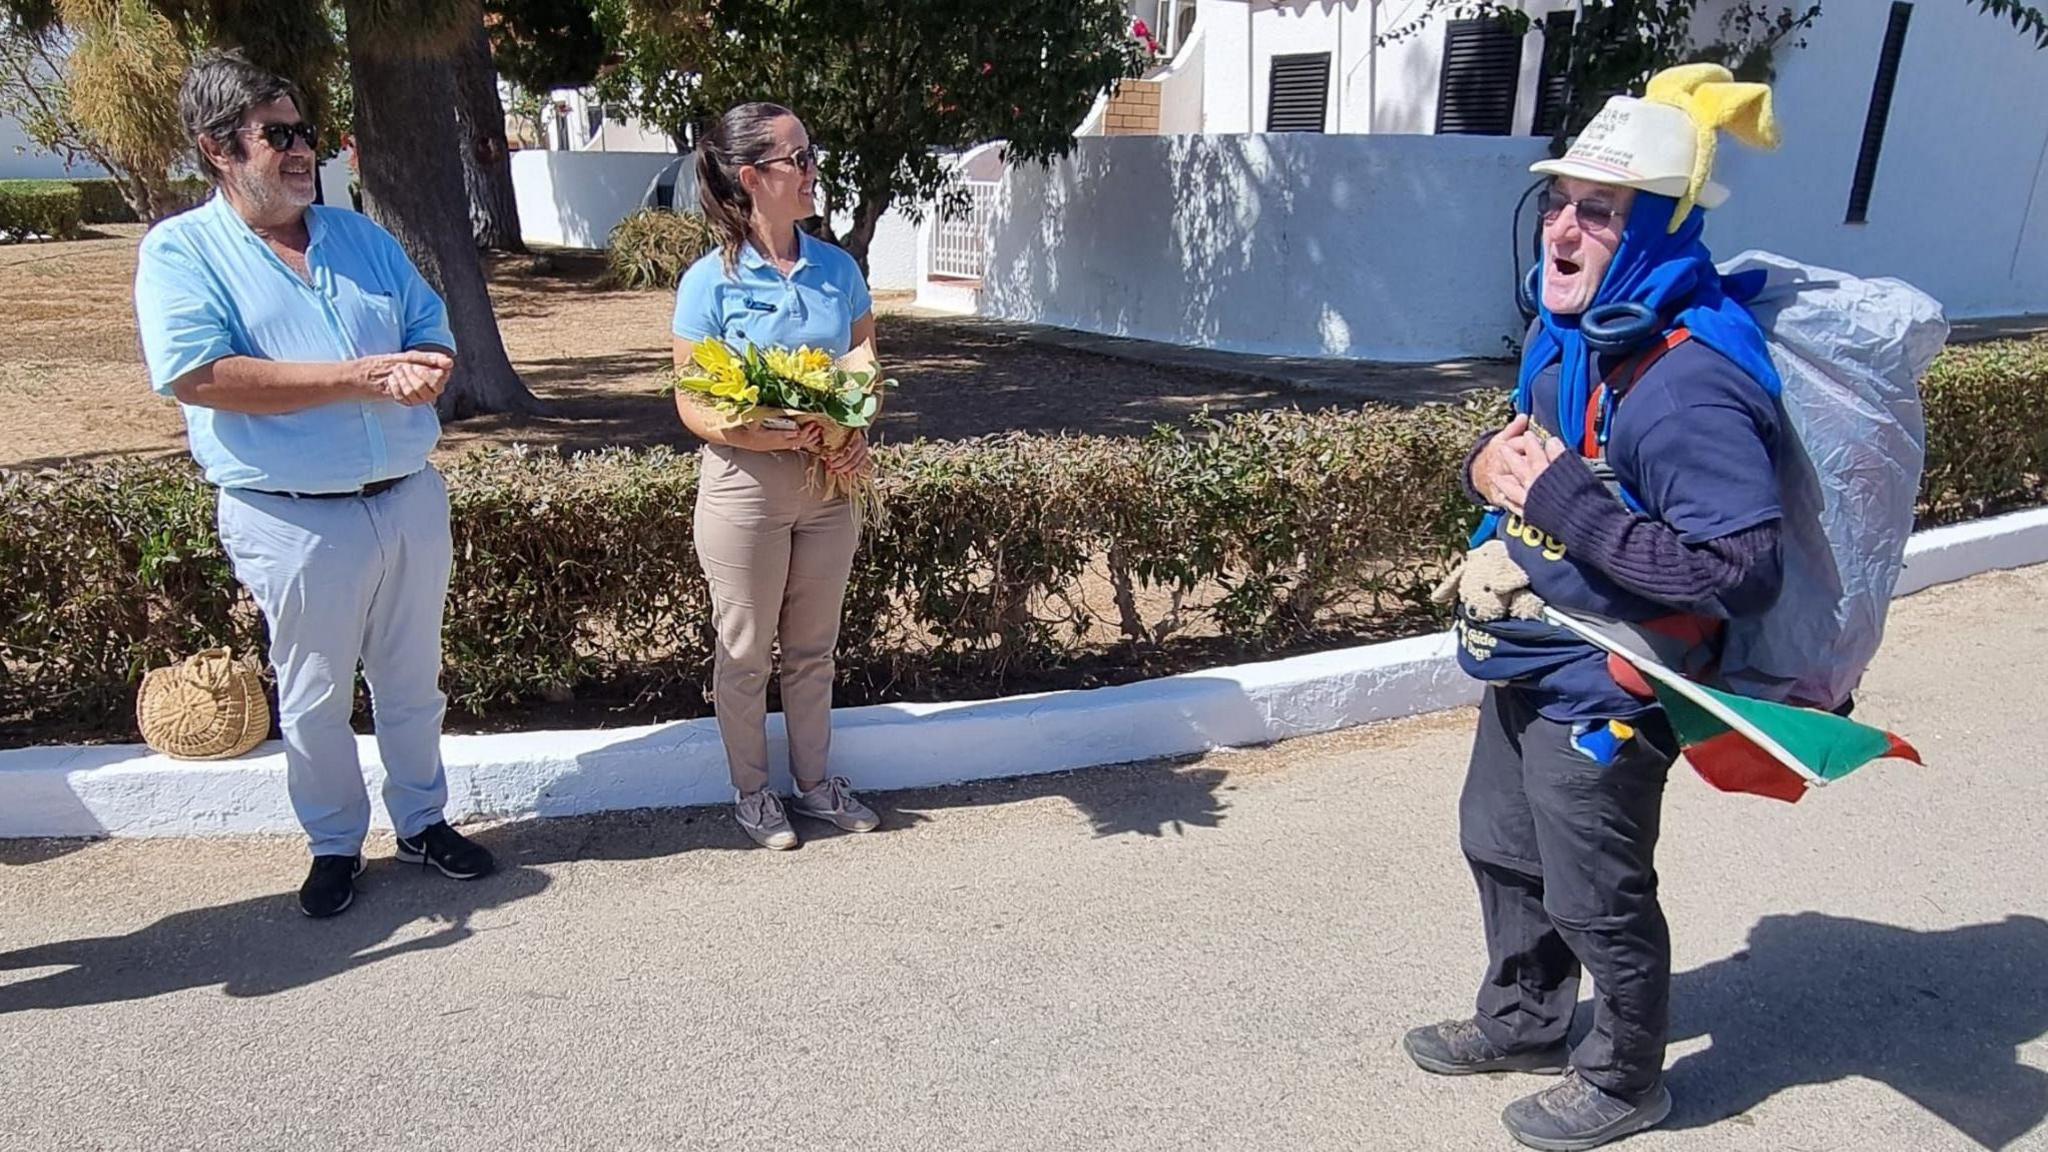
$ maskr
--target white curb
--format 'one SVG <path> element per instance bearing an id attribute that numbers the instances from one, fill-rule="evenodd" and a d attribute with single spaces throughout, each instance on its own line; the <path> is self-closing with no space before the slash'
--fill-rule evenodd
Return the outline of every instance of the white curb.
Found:
<path id="1" fill-rule="evenodd" d="M 1269 662 L 1191 673 L 1128 685 L 961 703 L 884 705 L 838 711 L 834 719 L 834 767 L 866 789 L 885 790 L 1059 771 L 1248 745 L 1457 707 L 1477 701 L 1479 687 L 1459 672 L 1448 635 L 1438 634 Z M 239 760 L 203 763 L 171 760 L 138 745 L 47 747 L 0 751 L 0 837 L 240 835 L 299 831 L 285 794 L 283 747 L 274 741 Z M 645 727 L 446 737 L 450 820 L 575 814 L 606 810 L 720 803 L 732 798 L 714 722 L 702 719 Z M 1901 596 L 1985 572 L 2048 562 L 2048 508 L 1917 534 L 1898 585 Z M 389 827 L 377 790 L 381 769 L 373 738 L 358 739 L 378 827 Z M 781 758 L 780 717 L 770 717 L 771 737 Z"/>

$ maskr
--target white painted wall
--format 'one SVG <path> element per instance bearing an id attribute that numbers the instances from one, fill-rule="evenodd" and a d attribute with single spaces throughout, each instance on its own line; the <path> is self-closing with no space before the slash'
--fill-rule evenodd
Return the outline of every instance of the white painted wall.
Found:
<path id="1" fill-rule="evenodd" d="M 1784 56 L 1774 89 L 1786 144 L 1779 153 L 1762 155 L 1728 143 L 1721 148 L 1717 174 L 1735 193 L 1710 224 L 1709 238 L 1719 252 L 1760 246 L 1859 274 L 1901 276 L 1939 298 L 1953 317 L 2048 311 L 2048 59 L 2003 23 L 1960 3 L 1915 5 L 1865 226 L 1843 223 L 1889 5 L 1828 5 L 1805 50 Z"/>
<path id="2" fill-rule="evenodd" d="M 631 152 L 676 154 L 673 140 L 664 134 L 651 130 L 636 120 L 619 123 L 608 119 L 603 122 L 599 133 L 579 146 L 579 150 L 590 152 Z"/>
<path id="3" fill-rule="evenodd" d="M 548 149 L 557 150 L 603 152 L 650 152 L 675 154 L 675 145 L 670 137 L 631 117 L 621 122 L 608 117 L 601 119 L 597 132 L 591 132 L 589 121 L 592 112 L 601 109 L 601 104 L 589 90 L 553 89 L 543 103 L 542 120 Z M 566 108 L 566 117 L 558 122 L 555 111 L 558 106 Z"/>
<path id="4" fill-rule="evenodd" d="M 523 238 L 530 243 L 597 249 L 607 246 L 610 231 L 623 218 L 639 208 L 651 182 L 668 165 L 682 160 L 676 195 L 679 206 L 694 207 L 697 198 L 693 163 L 685 157 L 644 152 L 604 153 L 522 149 L 512 154 L 512 168 Z M 917 226 L 901 211 L 890 211 L 879 224 L 870 249 L 870 287 L 877 290 L 914 290 L 918 280 Z M 851 222 L 843 219 L 837 223 L 842 229 Z"/>
<path id="5" fill-rule="evenodd" d="M 1075 157 L 1048 170 L 1018 169 L 1006 177 L 980 309 L 991 316 L 1228 350 L 1411 361 L 1498 353 L 1521 326 L 1512 306 L 1508 243 L 1510 214 L 1547 142 L 1531 137 L 1213 135 L 1230 110 L 1231 53 L 1217 50 L 1233 16 L 1243 28 L 1245 5 L 1218 0 L 1204 13 L 1207 136 L 1084 138 Z M 1710 221 L 1708 242 L 1725 257 L 1755 246 L 1860 275 L 1902 277 L 1941 300 L 1952 318 L 2048 311 L 2048 59 L 2004 24 L 1963 5 L 1918 5 L 1911 25 L 1867 225 L 1843 222 L 1889 6 L 1833 5 L 1809 36 L 1810 48 L 1781 56 L 1775 98 L 1787 146 L 1763 155 L 1724 141 L 1717 174 L 1736 194 Z"/>
<path id="6" fill-rule="evenodd" d="M 319 169 L 320 190 L 325 204 L 336 207 L 353 208 L 350 186 L 355 177 L 350 165 L 351 150 L 343 150 L 334 157 L 322 163 Z"/>
<path id="7" fill-rule="evenodd" d="M 672 154 L 620 152 L 604 153 L 522 150 L 510 156 L 523 238 L 528 242 L 586 248 L 604 248 L 611 228 L 639 207 L 651 181 L 664 168 L 680 158 Z M 686 200 L 695 198 L 693 190 L 687 192 Z"/>
<path id="8" fill-rule="evenodd" d="M 1499 354 L 1519 324 L 1512 302 L 1506 213 L 1529 180 L 1524 169 L 1543 154 L 1542 142 L 1527 138 L 1259 135 L 1095 138 L 1079 141 L 1074 156 L 1049 168 L 1017 166 L 1003 179 L 982 298 L 984 315 L 1235 351 L 1404 360 Z"/>
<path id="9" fill-rule="evenodd" d="M 901 209 L 892 207 L 879 221 L 868 251 L 869 270 L 867 280 L 871 291 L 915 291 L 920 277 L 919 224 Z M 833 220 L 833 228 L 842 235 L 851 228 L 853 221 L 851 213 L 842 213 Z"/>
<path id="10" fill-rule="evenodd" d="M 1160 90 L 1160 111 L 1159 132 L 1163 135 L 1197 134 L 1204 130 L 1204 105 L 1206 97 L 1206 38 L 1203 26 L 1198 24 L 1170 66 L 1152 78 L 1158 82 Z"/>
<path id="11" fill-rule="evenodd" d="M 1426 0 L 1201 0 L 1197 25 L 1206 40 L 1204 129 L 1215 134 L 1264 130 L 1272 57 L 1299 53 L 1329 52 L 1333 58 L 1327 132 L 1433 133 L 1447 17 L 1439 12 L 1420 32 L 1372 51 L 1376 36 L 1413 24 L 1425 11 Z M 1530 131 L 1543 37 L 1533 29 L 1524 44 L 1521 92 L 1517 102 L 1516 134 Z M 1516 0 L 1513 6 L 1536 17 L 1572 6 L 1572 0 Z"/>
<path id="12" fill-rule="evenodd" d="M 868 283 L 871 291 L 915 291 L 920 278 L 918 224 L 901 210 L 892 209 L 879 221 L 868 252 Z"/>

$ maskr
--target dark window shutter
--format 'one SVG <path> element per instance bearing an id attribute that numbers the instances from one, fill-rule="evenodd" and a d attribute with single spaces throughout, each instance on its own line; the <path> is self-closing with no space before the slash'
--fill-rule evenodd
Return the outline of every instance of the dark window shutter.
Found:
<path id="1" fill-rule="evenodd" d="M 1543 25 L 1543 44 L 1532 129 L 1532 135 L 1550 136 L 1555 134 L 1565 114 L 1568 74 L 1575 14 L 1572 10 L 1549 13 Z"/>
<path id="2" fill-rule="evenodd" d="M 1887 123 L 1905 38 L 1914 6 L 1910 3 L 1896 1 L 1891 7 L 1854 174 L 1847 217 L 1847 223 L 1866 223 L 1870 196 Z"/>
<path id="3" fill-rule="evenodd" d="M 1326 129 L 1331 57 L 1329 53 L 1273 56 L 1270 69 L 1267 132 L 1304 132 L 1323 133 Z"/>
<path id="4" fill-rule="evenodd" d="M 1522 39 L 1506 21 L 1494 17 L 1451 21 L 1447 24 L 1436 129 L 1442 134 L 1509 135 L 1512 131 L 1521 63 Z"/>

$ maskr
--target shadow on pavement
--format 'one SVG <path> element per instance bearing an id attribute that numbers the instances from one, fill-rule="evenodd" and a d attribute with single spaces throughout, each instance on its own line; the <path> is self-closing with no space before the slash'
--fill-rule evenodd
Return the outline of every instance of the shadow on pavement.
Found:
<path id="1" fill-rule="evenodd" d="M 722 807 L 648 810 L 521 822 L 482 829 L 473 835 L 499 859 L 499 872 L 474 882 L 455 882 L 384 857 L 370 859 L 351 909 L 333 920 L 311 921 L 298 911 L 295 889 L 220 906 L 177 912 L 127 934 L 69 940 L 0 952 L 0 972 L 52 967 L 63 970 L 0 985 L 0 1014 L 137 1000 L 216 985 L 229 997 L 259 997 L 310 985 L 398 955 L 453 946 L 471 938 L 475 913 L 512 904 L 547 890 L 553 879 L 538 866 L 585 860 L 646 860 L 703 850 L 756 850 Z M 1097 836 L 1177 834 L 1221 822 L 1223 771 L 1156 764 L 982 782 L 975 785 L 866 794 L 884 820 L 881 836 L 926 822 L 931 812 L 1062 796 L 1075 804 Z M 86 846 L 90 841 L 23 842 L 11 846 L 6 859 L 25 864 Z M 810 842 L 851 835 L 806 819 L 798 830 Z"/>
<path id="2" fill-rule="evenodd" d="M 62 966 L 61 971 L 0 986 L 0 1013 L 139 1000 L 190 989 L 216 986 L 232 997 L 258 997 L 302 987 L 399 955 L 453 946 L 472 936 L 471 918 L 476 912 L 509 904 L 544 890 L 552 881 L 541 870 L 508 865 L 502 843 L 490 844 L 500 855 L 501 871 L 473 882 L 457 882 L 387 858 L 371 860 L 358 882 L 355 904 L 341 916 L 315 922 L 298 910 L 296 889 L 215 907 L 173 913 L 128 934 L 70 940 L 0 952 L 0 971 Z M 425 922 L 426 932 L 393 941 L 413 922 Z"/>
<path id="3" fill-rule="evenodd" d="M 1053 797 L 1064 798 L 1084 815 L 1096 837 L 1130 834 L 1157 836 L 1219 826 L 1223 811 L 1224 771 L 1192 766 L 1199 756 L 1147 764 L 987 780 L 951 786 L 887 791 L 856 791 L 882 818 L 882 829 L 868 835 L 889 835 L 930 821 L 932 812 L 1009 804 Z M 504 862 L 530 866 L 585 860 L 648 860 L 707 850 L 758 850 L 732 821 L 730 805 L 673 809 L 647 809 L 573 817 L 527 820 L 493 830 L 499 838 L 493 845 Z M 817 821 L 793 816 L 793 825 L 806 844 L 854 835 Z"/>
<path id="4" fill-rule="evenodd" d="M 890 815 L 900 812 L 910 821 L 922 820 L 921 812 L 989 806 L 1053 797 L 1065 798 L 1087 818 L 1097 838 L 1133 834 L 1155 837 L 1183 833 L 1190 828 L 1212 828 L 1220 825 L 1226 805 L 1219 793 L 1230 791 L 1224 770 L 1194 766 L 1201 758 L 1192 756 L 1142 765 L 980 781 L 950 787 L 877 794 Z"/>
<path id="5" fill-rule="evenodd" d="M 2048 1114 L 2048 1073 L 2020 1062 L 2017 1049 L 2048 1034 L 2048 921 L 2026 916 L 1926 933 L 1873 922 L 1805 913 L 1765 917 L 1753 929 L 1743 952 L 1675 977 L 1672 999 L 1674 1040 L 1710 1036 L 1712 1047 L 1676 1061 L 1666 1074 L 1677 1103 L 1669 1128 L 1694 1129 L 1743 1115 L 1788 1088 L 1862 1077 L 1889 1085 L 1986 1149 L 2005 1149 L 2040 1126 Z"/>
<path id="6" fill-rule="evenodd" d="M 53 860 L 87 848 L 98 842 L 98 838 L 80 837 L 55 838 L 0 839 L 0 866 L 27 866 Z"/>

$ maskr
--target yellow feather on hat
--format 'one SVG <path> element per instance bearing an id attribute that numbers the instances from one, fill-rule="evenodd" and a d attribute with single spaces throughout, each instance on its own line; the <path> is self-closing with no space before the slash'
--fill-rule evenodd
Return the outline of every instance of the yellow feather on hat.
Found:
<path id="1" fill-rule="evenodd" d="M 1644 99 L 1679 108 L 1690 116 L 1697 133 L 1697 144 L 1687 192 L 1680 200 L 1669 228 L 1675 232 L 1692 209 L 1713 168 L 1718 130 L 1724 129 L 1749 146 L 1770 150 L 1780 146 L 1779 128 L 1773 112 L 1771 88 L 1763 83 L 1737 82 L 1729 69 L 1717 64 L 1701 63 L 1673 67 L 1657 74 L 1647 84 Z"/>

